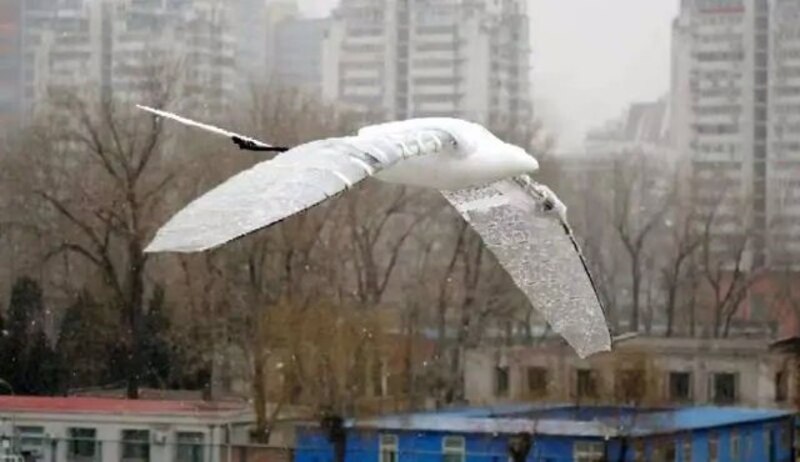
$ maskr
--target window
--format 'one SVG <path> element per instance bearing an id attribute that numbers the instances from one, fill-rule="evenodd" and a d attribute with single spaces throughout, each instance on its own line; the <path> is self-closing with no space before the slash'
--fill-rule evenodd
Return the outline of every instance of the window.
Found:
<path id="1" fill-rule="evenodd" d="M 148 430 L 122 430 L 122 453 L 121 457 L 123 462 L 149 462 L 150 438 Z"/>
<path id="2" fill-rule="evenodd" d="M 780 432 L 781 450 L 787 451 L 791 449 L 792 445 L 792 440 L 791 442 L 792 434 L 792 426 L 789 424 L 785 424 L 780 427 Z"/>
<path id="3" fill-rule="evenodd" d="M 673 442 L 669 444 L 660 444 L 653 448 L 652 453 L 651 460 L 654 462 L 674 462 L 676 459 L 675 446 Z"/>
<path id="4" fill-rule="evenodd" d="M 508 367 L 497 366 L 499 367 L 495 367 L 495 396 L 507 396 L 509 391 L 509 372 Z"/>
<path id="5" fill-rule="evenodd" d="M 381 435 L 380 440 L 380 449 L 379 462 L 398 462 L 398 439 L 396 435 Z"/>
<path id="6" fill-rule="evenodd" d="M 40 453 L 44 446 L 44 427 L 38 426 L 18 426 L 17 430 L 19 437 L 19 441 L 20 449 L 24 452 L 31 452 Z"/>
<path id="7" fill-rule="evenodd" d="M 785 371 L 778 371 L 775 375 L 775 402 L 782 402 L 786 401 L 787 397 L 787 375 Z"/>
<path id="8" fill-rule="evenodd" d="M 669 399 L 672 401 L 681 402 L 690 401 L 692 397 L 691 376 L 691 372 L 669 372 Z"/>
<path id="9" fill-rule="evenodd" d="M 767 453 L 770 457 L 770 462 L 772 462 L 772 459 L 775 448 L 774 446 L 775 444 L 773 435 L 773 431 L 771 427 L 767 427 L 764 431 L 765 442 L 764 442 Z"/>
<path id="10" fill-rule="evenodd" d="M 719 458 L 718 457 L 719 452 L 718 449 L 718 439 L 717 435 L 712 433 L 713 434 L 709 434 L 708 445 L 708 462 L 718 462 Z"/>
<path id="11" fill-rule="evenodd" d="M 457 436 L 448 436 L 443 438 L 442 448 L 443 456 L 442 462 L 464 462 L 465 458 L 465 441 L 463 437 Z"/>
<path id="12" fill-rule="evenodd" d="M 576 393 L 579 398 L 591 398 L 597 395 L 596 378 L 594 371 L 587 369 L 579 369 L 577 372 L 577 386 Z"/>
<path id="13" fill-rule="evenodd" d="M 754 439 L 752 434 L 748 433 L 748 434 L 743 435 L 743 452 L 744 460 L 749 460 L 753 457 L 754 451 Z"/>
<path id="14" fill-rule="evenodd" d="M 647 459 L 646 454 L 646 450 L 645 446 L 644 441 L 640 440 L 636 440 L 631 446 L 632 455 L 635 462 L 645 462 Z"/>
<path id="15" fill-rule="evenodd" d="M 737 388 L 738 377 L 736 373 L 713 373 L 711 379 L 711 395 L 710 399 L 713 403 L 723 405 L 736 403 L 737 397 Z"/>
<path id="16" fill-rule="evenodd" d="M 800 427 L 796 427 L 794 431 L 794 442 L 795 454 L 797 454 L 797 460 L 800 461 Z"/>
<path id="17" fill-rule="evenodd" d="M 622 370 L 617 372 L 615 376 L 615 391 L 618 400 L 625 403 L 635 403 L 641 400 L 646 390 L 645 375 L 644 371 L 639 369 L 632 370 Z"/>
<path id="18" fill-rule="evenodd" d="M 527 388 L 530 393 L 539 396 L 546 395 L 548 382 L 548 372 L 546 368 L 538 367 L 527 367 Z"/>
<path id="19" fill-rule="evenodd" d="M 98 453 L 97 449 L 96 430 L 92 428 L 70 428 L 68 431 L 69 442 L 68 443 L 68 460 L 73 461 L 94 459 Z"/>
<path id="20" fill-rule="evenodd" d="M 663 447 L 664 458 L 664 462 L 673 462 L 677 460 L 677 452 L 676 445 L 675 441 L 667 441 Z"/>
<path id="21" fill-rule="evenodd" d="M 603 443 L 579 441 L 574 443 L 574 462 L 601 462 L 604 458 L 604 447 Z"/>
<path id="22" fill-rule="evenodd" d="M 176 462 L 203 462 L 204 458 L 204 437 L 203 433 L 195 432 L 178 432 L 176 435 Z"/>
<path id="23" fill-rule="evenodd" d="M 735 430 L 731 432 L 730 441 L 730 452 L 731 460 L 734 462 L 738 461 L 741 457 L 740 438 L 737 432 Z"/>

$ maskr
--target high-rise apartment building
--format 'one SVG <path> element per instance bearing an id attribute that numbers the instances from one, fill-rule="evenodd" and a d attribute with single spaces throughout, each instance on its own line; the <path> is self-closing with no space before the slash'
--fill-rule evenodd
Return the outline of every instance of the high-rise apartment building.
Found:
<path id="1" fill-rule="evenodd" d="M 329 22 L 328 18 L 303 18 L 296 17 L 284 19 L 274 26 L 274 66 L 272 76 L 273 82 L 283 87 L 289 87 L 298 89 L 312 95 L 320 95 L 322 86 L 322 45 L 328 29 Z"/>
<path id="2" fill-rule="evenodd" d="M 693 175 L 693 201 L 701 217 L 713 216 L 713 253 L 723 258 L 742 242 L 741 236 L 748 235 L 747 251 L 743 260 L 746 266 L 757 267 L 791 264 L 800 265 L 800 96 L 800 55 L 798 51 L 800 19 L 797 1 L 767 0 L 684 0 L 673 30 L 673 144 L 690 156 Z"/>
<path id="3" fill-rule="evenodd" d="M 529 122 L 531 117 L 529 25 L 525 2 L 518 0 L 343 0 L 333 14 L 332 23 L 323 48 L 323 93 L 325 97 L 369 114 L 374 118 L 397 119 L 415 116 L 455 116 L 483 123 L 494 128 L 510 128 Z"/>
<path id="4" fill-rule="evenodd" d="M 132 101 L 145 102 L 158 85 L 172 86 L 181 94 L 172 96 L 195 114 L 219 114 L 226 106 L 235 87 L 237 44 L 230 26 L 234 15 L 228 2 L 220 0 L 128 0 L 17 1 L 22 5 L 22 57 L 21 66 L 24 88 L 21 106 L 24 114 L 31 115 L 54 92 L 61 90 L 73 91 L 94 85 L 105 94 Z"/>
<path id="5" fill-rule="evenodd" d="M 768 22 L 771 32 L 768 43 L 771 49 L 767 56 L 769 63 L 769 122 L 766 173 L 768 181 L 766 186 L 768 227 L 769 231 L 767 248 L 770 259 L 773 263 L 782 266 L 800 267 L 800 2 L 788 0 L 772 0 Z"/>
<path id="6" fill-rule="evenodd" d="M 265 79 L 267 71 L 267 49 L 270 39 L 267 26 L 268 16 L 267 0 L 228 0 L 232 8 L 232 22 L 229 27 L 233 31 L 236 44 L 236 68 L 237 72 L 246 84 L 251 81 L 257 81 Z"/>
<path id="7" fill-rule="evenodd" d="M 13 126 L 17 118 L 19 111 L 21 85 L 20 58 L 20 4 L 16 2 L 0 2 L 0 130 Z"/>

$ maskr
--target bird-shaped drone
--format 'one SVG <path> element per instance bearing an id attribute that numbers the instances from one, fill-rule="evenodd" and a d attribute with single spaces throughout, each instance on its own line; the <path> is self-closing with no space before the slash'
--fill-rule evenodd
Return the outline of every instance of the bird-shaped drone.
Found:
<path id="1" fill-rule="evenodd" d="M 279 147 L 154 108 L 138 106 L 151 113 L 230 138 L 242 149 L 279 152 L 276 156 L 234 176 L 188 205 L 165 224 L 146 248 L 146 252 L 196 252 L 210 249 L 275 223 L 333 197 L 371 176 L 385 182 L 438 189 L 475 230 L 513 280 L 556 332 L 562 335 L 581 357 L 610 350 L 611 342 L 602 306 L 586 262 L 567 222 L 565 206 L 549 188 L 533 181 L 529 175 L 539 170 L 537 161 L 522 148 L 503 142 L 479 124 L 451 118 L 424 118 L 366 126 L 357 135 L 313 141 L 290 149 Z"/>

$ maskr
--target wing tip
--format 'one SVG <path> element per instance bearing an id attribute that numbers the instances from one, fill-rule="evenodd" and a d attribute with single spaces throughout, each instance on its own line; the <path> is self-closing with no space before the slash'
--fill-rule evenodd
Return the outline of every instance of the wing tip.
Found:
<path id="1" fill-rule="evenodd" d="M 194 253 L 204 251 L 217 246 L 213 244 L 200 244 L 196 242 L 190 242 L 185 240 L 164 238 L 157 236 L 144 248 L 143 252 L 147 254 L 164 253 Z"/>
<path id="2" fill-rule="evenodd" d="M 580 349 L 573 347 L 577 355 L 581 359 L 586 359 L 599 354 L 608 353 L 612 351 L 612 347 L 610 341 L 608 344 L 600 347 L 595 347 L 587 349 Z"/>

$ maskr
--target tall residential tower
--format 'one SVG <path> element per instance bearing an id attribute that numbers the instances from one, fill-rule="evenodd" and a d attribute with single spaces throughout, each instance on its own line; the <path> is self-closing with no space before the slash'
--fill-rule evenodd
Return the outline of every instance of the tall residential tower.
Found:
<path id="1" fill-rule="evenodd" d="M 136 102 L 147 102 L 147 97 L 157 85 L 172 85 L 179 88 L 181 104 L 195 115 L 215 115 L 225 108 L 235 87 L 237 44 L 230 26 L 235 16 L 228 2 L 220 0 L 113 0 L 31 1 L 13 0 L 21 4 L 21 72 L 24 84 L 21 105 L 23 116 L 31 116 L 54 92 L 83 90 L 94 87 L 104 94 Z"/>
<path id="2" fill-rule="evenodd" d="M 683 0 L 680 15 L 673 27 L 673 142 L 678 149 L 689 155 L 693 174 L 693 201 L 703 217 L 713 216 L 714 253 L 721 256 L 734 252 L 744 235 L 749 236 L 744 260 L 747 267 L 780 266 L 800 266 L 800 115 L 800 19 L 798 2 L 790 0 Z"/>
<path id="3" fill-rule="evenodd" d="M 323 48 L 323 94 L 327 99 L 337 101 L 381 119 L 396 119 L 425 116 L 455 116 L 503 129 L 528 123 L 531 117 L 529 25 L 525 2 L 520 0 L 343 0 L 334 12 L 332 24 Z"/>

